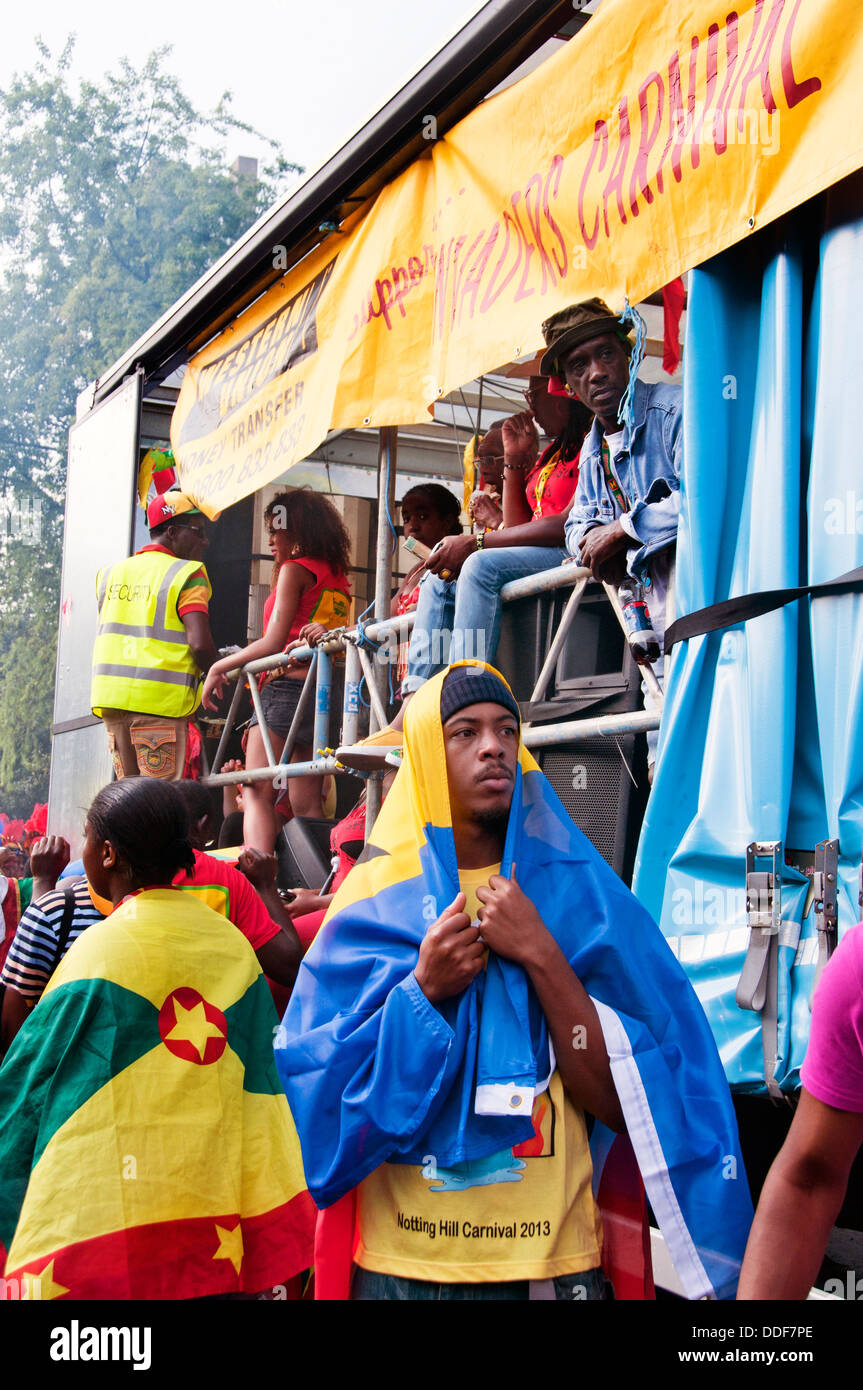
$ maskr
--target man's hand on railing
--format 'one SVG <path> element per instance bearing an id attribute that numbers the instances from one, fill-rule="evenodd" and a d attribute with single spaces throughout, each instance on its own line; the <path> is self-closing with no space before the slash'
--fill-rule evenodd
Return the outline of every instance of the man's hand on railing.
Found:
<path id="1" fill-rule="evenodd" d="M 611 523 L 595 526 L 586 533 L 579 546 L 581 564 L 590 569 L 594 580 L 616 584 L 621 583 L 626 571 L 626 550 L 633 542 L 618 520 Z"/>

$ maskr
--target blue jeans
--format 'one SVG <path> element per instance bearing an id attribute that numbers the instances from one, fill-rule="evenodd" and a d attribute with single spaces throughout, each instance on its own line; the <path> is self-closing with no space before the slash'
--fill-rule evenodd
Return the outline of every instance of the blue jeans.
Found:
<path id="1" fill-rule="evenodd" d="M 468 557 L 456 581 L 445 581 L 428 572 L 422 581 L 409 650 L 408 673 L 402 684 L 402 694 L 413 693 L 427 680 L 452 662 L 473 658 L 493 663 L 500 634 L 502 604 L 499 591 L 510 581 L 560 566 L 569 557 L 566 549 L 554 547 L 506 547 L 478 551 Z"/>

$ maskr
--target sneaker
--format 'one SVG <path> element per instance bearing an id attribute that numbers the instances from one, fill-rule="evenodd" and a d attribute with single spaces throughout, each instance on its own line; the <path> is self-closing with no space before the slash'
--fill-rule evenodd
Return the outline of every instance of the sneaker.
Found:
<path id="1" fill-rule="evenodd" d="M 393 751 L 402 749 L 403 735 L 401 731 L 388 727 L 353 745 L 342 746 L 336 749 L 336 758 L 339 763 L 348 768 L 363 772 L 383 770 L 388 766 L 387 755 Z"/>
<path id="2" fill-rule="evenodd" d="M 396 749 L 392 749 L 386 756 L 386 765 L 397 770 L 401 767 L 403 758 L 403 747 Z"/>

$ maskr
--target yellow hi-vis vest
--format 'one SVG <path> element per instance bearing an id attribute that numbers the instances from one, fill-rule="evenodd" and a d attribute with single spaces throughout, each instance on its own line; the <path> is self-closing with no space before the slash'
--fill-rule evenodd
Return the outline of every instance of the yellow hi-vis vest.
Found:
<path id="1" fill-rule="evenodd" d="M 200 702 L 200 670 L 189 647 L 182 621 L 177 614 L 177 602 L 184 583 L 202 567 L 200 561 L 189 561 L 156 551 L 145 551 L 99 572 L 97 579 L 99 626 L 93 654 L 91 708 L 98 717 L 107 708 L 178 718 L 192 714 Z"/>

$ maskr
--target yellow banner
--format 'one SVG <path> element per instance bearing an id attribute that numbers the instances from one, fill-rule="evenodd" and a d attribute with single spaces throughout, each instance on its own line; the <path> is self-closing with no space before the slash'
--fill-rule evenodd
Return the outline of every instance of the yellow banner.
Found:
<path id="1" fill-rule="evenodd" d="M 423 122 L 430 149 L 191 360 L 171 426 L 181 484 L 210 515 L 253 491 L 311 453 L 330 429 L 414 423 L 424 418 L 437 397 L 542 345 L 541 321 L 568 303 L 599 295 L 618 309 L 649 294 L 863 165 L 859 96 L 863 73 L 863 25 L 849 0 L 742 0 L 734 11 L 721 0 L 657 0 L 635 8 L 628 0 L 607 0 L 597 16 L 561 50 L 519 83 L 483 103 L 439 140 L 431 116 Z"/>

